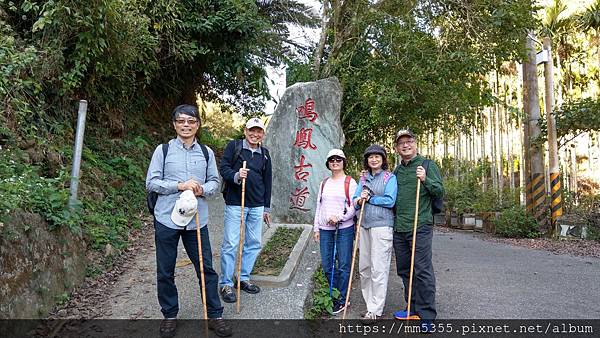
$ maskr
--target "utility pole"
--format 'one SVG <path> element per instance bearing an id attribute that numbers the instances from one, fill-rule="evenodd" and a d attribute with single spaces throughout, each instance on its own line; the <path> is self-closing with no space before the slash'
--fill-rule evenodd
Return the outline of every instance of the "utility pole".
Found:
<path id="1" fill-rule="evenodd" d="M 523 98 L 523 110 L 524 114 L 522 118 L 523 140 L 523 145 L 522 143 L 523 151 L 521 169 L 522 173 L 521 178 L 522 178 L 521 185 L 525 191 L 525 205 L 528 214 L 533 215 L 532 191 L 531 186 L 531 165 L 530 148 L 529 123 L 528 125 L 529 117 L 528 96 L 529 94 L 527 80 L 527 76 L 529 65 L 527 61 L 524 61 L 522 66 L 523 70 L 523 92 L 522 90 Z"/>
<path id="2" fill-rule="evenodd" d="M 548 134 L 549 165 L 550 179 L 551 203 L 551 231 L 553 236 L 557 236 L 559 232 L 557 221 L 562 214 L 561 184 L 559 166 L 556 125 L 553 112 L 554 96 L 553 61 L 551 50 L 551 38 L 545 37 L 543 41 L 543 48 L 548 54 L 548 60 L 544 64 L 545 92 L 545 106 Z"/>
<path id="3" fill-rule="evenodd" d="M 531 182 L 533 210 L 534 215 L 541 229 L 546 229 L 547 225 L 546 218 L 545 198 L 546 198 L 543 152 L 539 140 L 541 132 L 539 125 L 540 112 L 538 86 L 536 55 L 536 51 L 534 47 L 533 33 L 529 32 L 526 39 L 527 59 L 525 62 L 528 64 L 524 75 L 526 80 L 527 102 L 529 121 L 530 155 L 531 159 Z"/>

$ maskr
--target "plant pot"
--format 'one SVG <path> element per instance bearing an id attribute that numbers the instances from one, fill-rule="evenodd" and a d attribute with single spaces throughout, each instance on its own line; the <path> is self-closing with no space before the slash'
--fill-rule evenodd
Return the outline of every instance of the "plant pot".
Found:
<path id="1" fill-rule="evenodd" d="M 477 214 L 475 218 L 475 223 L 474 230 L 479 232 L 483 232 L 483 219 L 480 214 Z"/>
<path id="2" fill-rule="evenodd" d="M 462 229 L 465 230 L 473 230 L 475 227 L 475 215 L 470 213 L 466 213 L 464 214 L 463 215 L 463 220 Z"/>
<path id="3" fill-rule="evenodd" d="M 460 228 L 461 225 L 460 222 L 459 216 L 455 214 L 452 214 L 450 218 L 450 227 L 453 228 Z"/>
<path id="4" fill-rule="evenodd" d="M 445 226 L 446 224 L 446 220 L 445 215 L 441 214 L 435 214 L 434 217 L 434 225 L 441 226 Z"/>

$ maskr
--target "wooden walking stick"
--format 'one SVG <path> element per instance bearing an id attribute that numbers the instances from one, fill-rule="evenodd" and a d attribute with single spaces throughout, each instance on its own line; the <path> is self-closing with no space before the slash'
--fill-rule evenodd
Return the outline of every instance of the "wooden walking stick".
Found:
<path id="1" fill-rule="evenodd" d="M 237 269 L 237 292 L 236 311 L 239 315 L 240 311 L 240 300 L 241 278 L 241 268 L 243 248 L 244 238 L 244 228 L 245 230 L 244 221 L 244 214 L 245 194 L 245 190 L 246 178 L 242 178 L 242 182 L 241 186 L 242 190 L 241 195 L 241 209 L 240 232 L 240 236 L 238 252 Z M 246 170 L 246 161 L 243 161 L 242 168 Z"/>
<path id="2" fill-rule="evenodd" d="M 352 282 L 353 277 L 354 265 L 358 248 L 359 239 L 360 235 L 360 227 L 362 222 L 365 204 L 366 200 L 363 200 L 361 206 L 358 222 L 356 228 L 356 233 L 351 263 L 351 267 L 348 287 L 347 289 L 344 307 L 343 313 L 342 320 L 344 320 L 346 316 L 346 312 L 348 305 Z"/>
<path id="3" fill-rule="evenodd" d="M 413 229 L 412 240 L 411 258 L 410 265 L 408 296 L 407 312 L 406 317 L 407 320 L 413 319 L 417 319 L 419 318 L 411 318 L 410 311 L 411 305 L 412 287 L 414 268 L 414 264 L 416 244 L 416 238 L 418 219 L 419 206 L 420 188 L 420 184 L 421 182 L 419 178 L 417 178 L 416 199 L 415 212 Z"/>
<path id="4" fill-rule="evenodd" d="M 198 246 L 198 250 L 200 273 L 201 287 L 201 291 L 203 310 L 203 315 L 205 331 L 205 334 L 208 338 L 207 311 L 206 297 L 205 282 L 205 278 L 203 266 L 203 257 L 201 240 L 199 218 L 197 211 L 195 216 L 196 224 L 196 231 Z"/>

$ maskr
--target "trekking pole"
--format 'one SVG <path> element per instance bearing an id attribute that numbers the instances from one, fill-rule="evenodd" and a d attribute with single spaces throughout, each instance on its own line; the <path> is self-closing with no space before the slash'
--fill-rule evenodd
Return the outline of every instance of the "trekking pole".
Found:
<path id="1" fill-rule="evenodd" d="M 238 250 L 237 279 L 237 294 L 236 311 L 239 315 L 240 311 L 240 300 L 241 278 L 241 268 L 243 248 L 244 238 L 244 214 L 245 194 L 245 190 L 246 178 L 242 178 L 241 190 L 242 188 L 241 197 L 240 234 L 239 246 Z M 243 161 L 242 168 L 246 170 L 246 161 Z"/>
<path id="2" fill-rule="evenodd" d="M 329 285 L 330 285 L 330 296 L 333 300 L 332 290 L 333 292 L 333 285 L 335 270 L 335 265 L 336 245 L 338 232 L 339 226 L 339 222 L 337 222 L 335 226 L 334 237 L 334 241 L 332 259 L 331 274 L 330 281 Z"/>
<path id="3" fill-rule="evenodd" d="M 352 282 L 353 277 L 354 265 L 358 248 L 359 239 L 360 235 L 360 227 L 362 222 L 365 204 L 366 200 L 362 200 L 359 218 L 356 227 L 356 234 L 354 243 L 350 274 L 349 279 L 348 289 L 347 289 L 342 320 L 344 320 L 346 316 L 346 312 L 348 305 Z"/>
<path id="4" fill-rule="evenodd" d="M 408 299 L 406 319 L 408 320 L 412 319 L 410 313 L 411 304 L 412 288 L 413 277 L 414 269 L 414 263 L 416 244 L 416 238 L 418 218 L 419 206 L 420 189 L 420 185 L 421 181 L 417 177 L 416 199 L 415 212 L 413 229 L 412 240 L 411 258 L 410 265 L 409 282 L 408 295 Z"/>
<path id="5" fill-rule="evenodd" d="M 203 266 L 203 257 L 201 240 L 199 218 L 197 211 L 195 216 L 196 224 L 196 231 L 198 246 L 199 265 L 200 269 L 201 292 L 203 309 L 203 315 L 205 331 L 206 336 L 208 337 L 207 312 L 206 296 L 205 285 L 205 278 Z"/>

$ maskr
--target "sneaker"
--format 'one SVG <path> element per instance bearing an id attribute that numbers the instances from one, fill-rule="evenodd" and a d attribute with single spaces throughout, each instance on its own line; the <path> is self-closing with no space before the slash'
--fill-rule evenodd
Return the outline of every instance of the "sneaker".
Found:
<path id="1" fill-rule="evenodd" d="M 210 318 L 208 321 L 208 328 L 213 331 L 214 331 L 217 336 L 222 337 L 228 337 L 232 335 L 232 331 L 231 327 L 227 324 L 223 318 Z"/>
<path id="2" fill-rule="evenodd" d="M 220 293 L 224 302 L 229 303 L 235 303 L 237 300 L 236 294 L 232 290 L 231 286 L 225 285 L 220 289 Z"/>
<path id="3" fill-rule="evenodd" d="M 394 313 L 394 318 L 397 319 L 401 320 L 412 319 L 420 319 L 420 318 L 417 313 L 413 312 L 410 313 L 410 317 L 408 319 L 407 316 L 407 311 L 405 310 L 401 310 Z"/>
<path id="4" fill-rule="evenodd" d="M 240 289 L 248 293 L 252 294 L 256 294 L 260 292 L 260 287 L 254 284 L 253 284 L 249 281 L 240 281 Z M 233 278 L 234 288 L 237 288 L 237 280 L 235 277 Z"/>
<path id="5" fill-rule="evenodd" d="M 176 332 L 176 318 L 166 318 L 168 319 L 163 319 L 160 325 L 159 331 L 160 335 L 161 338 L 171 338 L 175 336 Z"/>
<path id="6" fill-rule="evenodd" d="M 379 317 L 375 314 L 371 312 L 366 312 L 364 315 L 362 320 L 361 321 L 363 325 L 370 325 L 374 324 Z"/>
<path id="7" fill-rule="evenodd" d="M 346 307 L 346 305 L 344 303 L 340 302 L 338 303 L 334 303 L 333 309 L 332 312 L 334 315 L 337 314 L 341 313 Z M 348 307 L 350 304 L 351 303 L 348 303 Z"/>

